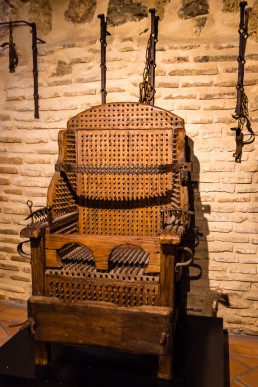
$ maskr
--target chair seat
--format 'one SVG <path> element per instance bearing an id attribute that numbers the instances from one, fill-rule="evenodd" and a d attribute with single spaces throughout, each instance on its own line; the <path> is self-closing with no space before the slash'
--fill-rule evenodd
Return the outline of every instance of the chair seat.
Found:
<path id="1" fill-rule="evenodd" d="M 104 271 L 96 270 L 95 263 L 91 250 L 86 247 L 72 243 L 59 250 L 59 252 L 63 266 L 58 269 L 47 269 L 46 276 L 49 291 L 48 296 L 53 296 L 58 298 L 63 301 L 70 302 L 84 300 L 90 300 L 112 302 L 118 305 L 128 306 L 143 305 L 157 305 L 158 301 L 159 285 L 159 281 L 160 277 L 158 273 L 148 274 L 143 273 L 148 264 L 149 259 L 149 255 L 140 248 L 129 246 L 115 248 L 109 259 L 109 269 Z"/>

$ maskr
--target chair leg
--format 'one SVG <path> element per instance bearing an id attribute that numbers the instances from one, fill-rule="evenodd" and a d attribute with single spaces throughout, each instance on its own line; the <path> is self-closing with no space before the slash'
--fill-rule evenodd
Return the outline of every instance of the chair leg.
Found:
<path id="1" fill-rule="evenodd" d="M 50 344 L 49 344 L 45 342 L 34 342 L 34 350 L 35 364 L 40 365 L 47 365 L 50 360 L 50 349 L 51 351 Z"/>
<path id="2" fill-rule="evenodd" d="M 173 359 L 172 355 L 160 355 L 159 358 L 159 362 L 158 377 L 161 379 L 172 380 L 173 370 Z"/>

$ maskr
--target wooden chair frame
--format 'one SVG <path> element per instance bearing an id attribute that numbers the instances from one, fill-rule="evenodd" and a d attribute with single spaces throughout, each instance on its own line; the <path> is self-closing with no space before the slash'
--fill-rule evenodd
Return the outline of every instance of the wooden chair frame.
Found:
<path id="1" fill-rule="evenodd" d="M 185 265 L 182 245 L 189 222 L 188 195 L 186 180 L 189 166 L 185 161 L 185 133 L 183 120 L 166 110 L 137 103 L 110 103 L 91 108 L 70 119 L 67 128 L 59 133 L 59 156 L 56 166 L 56 171 L 49 186 L 46 209 L 34 211 L 30 216 L 32 223 L 22 230 L 21 236 L 31 239 L 32 296 L 28 301 L 28 316 L 33 323 L 31 333 L 36 345 L 35 364 L 48 364 L 48 344 L 55 342 L 77 345 L 95 345 L 143 354 L 153 354 L 159 356 L 158 378 L 171 379 L 173 368 L 173 340 L 177 314 L 175 300 L 176 272 L 180 265 Z M 136 255 L 143 250 L 148 257 L 142 276 L 113 278 L 109 271 L 111 255 L 119 248 L 132 250 Z M 95 267 L 93 275 L 85 274 L 84 269 L 65 269 L 64 260 L 70 247 L 74 245 L 92 255 Z M 22 255 L 22 242 L 18 248 Z M 191 262 L 191 254 L 187 263 Z"/>

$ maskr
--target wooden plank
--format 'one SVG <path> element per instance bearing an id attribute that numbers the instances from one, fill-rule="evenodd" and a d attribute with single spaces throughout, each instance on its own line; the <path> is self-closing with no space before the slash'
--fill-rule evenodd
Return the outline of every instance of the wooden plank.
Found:
<path id="1" fill-rule="evenodd" d="M 175 290 L 175 267 L 177 250 L 176 246 L 162 245 L 161 259 L 160 266 L 160 301 L 162 306 L 170 307 L 174 306 Z M 172 246 L 172 251 L 171 249 Z"/>
<path id="2" fill-rule="evenodd" d="M 167 355 L 171 350 L 171 342 L 170 338 L 173 333 L 172 320 L 173 322 L 173 309 L 164 307 L 153 307 L 147 306 L 126 308 L 103 302 L 80 302 L 71 304 L 63 303 L 56 298 L 40 297 L 31 297 L 28 302 L 28 316 L 35 320 L 35 333 L 33 336 L 36 341 L 58 342 L 68 344 L 94 345 L 108 347 L 143 354 Z"/>
<path id="3" fill-rule="evenodd" d="M 153 129 L 153 126 L 162 129 L 167 129 L 168 124 L 173 125 L 176 123 L 178 127 L 183 127 L 183 119 L 168 111 L 163 109 L 133 102 L 116 102 L 102 105 L 95 106 L 80 113 L 68 120 L 67 127 L 74 130 L 93 128 L 101 130 L 106 130 L 106 128 L 117 131 L 117 130 L 131 128 L 129 129 L 139 131 L 139 128 L 146 128 Z M 120 118 L 122 114 L 123 119 Z M 153 117 L 155 117 L 155 122 L 153 118 Z"/>
<path id="4" fill-rule="evenodd" d="M 50 267 L 55 268 L 61 268 L 63 265 L 61 260 L 58 255 L 56 250 L 50 250 L 46 249 L 45 251 L 46 261 L 46 268 Z"/>
<path id="5" fill-rule="evenodd" d="M 31 259 L 32 281 L 32 294 L 35 296 L 41 296 L 45 294 L 45 269 L 46 269 L 45 265 L 44 244 L 44 238 L 42 237 L 40 238 L 31 238 Z"/>

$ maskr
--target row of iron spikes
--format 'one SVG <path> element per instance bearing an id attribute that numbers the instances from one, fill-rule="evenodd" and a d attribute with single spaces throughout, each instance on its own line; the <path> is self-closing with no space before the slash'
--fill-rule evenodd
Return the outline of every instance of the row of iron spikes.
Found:
<path id="1" fill-rule="evenodd" d="M 133 295 L 133 300 L 131 298 L 132 297 L 130 293 L 122 292 L 124 293 L 116 292 L 116 300 L 115 304 L 119 304 L 120 306 L 120 299 L 122 295 L 122 305 L 131 305 L 133 301 L 133 305 L 137 305 L 136 299 L 137 295 Z M 67 289 L 65 294 L 62 290 L 61 293 L 57 287 L 55 290 L 55 296 L 59 298 L 59 293 L 62 301 L 70 301 L 70 298 L 73 302 L 75 298 L 75 295 L 73 291 L 70 297 L 70 291 L 71 290 Z M 105 291 L 105 300 L 108 301 L 108 291 L 103 289 L 104 290 L 98 291 L 99 295 L 97 297 L 97 290 L 93 290 L 93 295 L 91 290 L 88 290 L 88 300 L 92 300 L 92 295 L 94 301 L 98 300 L 102 300 L 103 291 Z M 145 296 L 145 303 L 146 305 L 150 305 L 149 300 L 150 295 L 147 293 Z M 151 297 L 151 305 L 154 306 L 155 304 L 155 295 L 154 293 Z M 143 305 L 143 298 L 142 294 L 139 294 L 139 297 L 140 305 Z M 86 300 L 86 288 L 83 292 L 83 295 L 82 300 Z M 81 299 L 80 294 L 80 292 L 77 292 L 77 298 L 78 302 Z M 54 289 L 53 289 L 51 290 L 50 291 L 50 297 L 54 296 L 52 290 L 54 291 Z M 110 302 L 114 302 L 114 298 L 111 292 L 111 301 L 113 297 L 113 301 Z M 127 297 L 127 302 L 126 300 Z"/>

